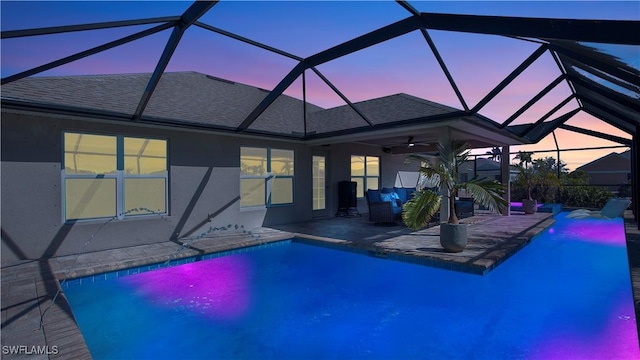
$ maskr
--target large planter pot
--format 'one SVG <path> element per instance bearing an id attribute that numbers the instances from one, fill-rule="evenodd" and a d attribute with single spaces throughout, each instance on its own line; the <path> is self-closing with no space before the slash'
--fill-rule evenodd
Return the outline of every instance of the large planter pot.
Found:
<path id="1" fill-rule="evenodd" d="M 537 212 L 537 200 L 522 199 L 522 209 L 525 214 L 533 214 Z"/>
<path id="2" fill-rule="evenodd" d="M 440 226 L 440 242 L 442 247 L 448 252 L 461 252 L 466 248 L 468 240 L 467 239 L 467 224 L 454 224 L 442 223 Z"/>

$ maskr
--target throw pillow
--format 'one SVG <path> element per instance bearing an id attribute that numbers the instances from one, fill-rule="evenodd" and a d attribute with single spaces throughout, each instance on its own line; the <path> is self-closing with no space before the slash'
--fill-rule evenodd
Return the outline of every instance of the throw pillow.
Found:
<path id="1" fill-rule="evenodd" d="M 406 203 L 408 199 L 407 192 L 408 191 L 404 188 L 399 188 L 397 187 L 393 189 L 395 189 L 395 193 L 397 194 L 399 198 L 402 203 Z"/>
<path id="2" fill-rule="evenodd" d="M 382 193 L 380 194 L 382 202 L 391 202 L 391 203 L 393 207 L 397 207 L 398 206 L 396 201 L 396 197 L 394 197 L 398 195 L 394 193 Z"/>

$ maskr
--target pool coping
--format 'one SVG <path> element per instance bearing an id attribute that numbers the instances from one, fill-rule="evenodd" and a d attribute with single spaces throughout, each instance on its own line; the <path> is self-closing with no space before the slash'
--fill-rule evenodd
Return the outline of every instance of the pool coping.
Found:
<path id="1" fill-rule="evenodd" d="M 253 235 L 239 234 L 221 236 L 217 234 L 197 241 L 197 246 L 177 246 L 173 242 L 126 248 L 129 254 L 138 252 L 134 249 L 154 247 L 153 251 L 141 251 L 148 254 L 154 251 L 165 253 L 107 263 L 93 262 L 94 258 L 91 254 L 73 255 L 53 258 L 56 278 L 61 281 L 92 276 L 104 276 L 121 271 L 130 274 L 138 273 L 141 267 L 150 270 L 198 261 L 275 242 L 289 240 L 364 254 L 376 257 L 480 275 L 485 275 L 502 263 L 529 243 L 540 233 L 555 223 L 552 213 L 540 213 L 517 218 L 529 220 L 525 229 L 521 230 L 522 223 L 515 224 L 516 231 L 495 231 L 491 228 L 504 227 L 504 217 L 479 217 L 468 219 L 467 225 L 470 233 L 469 240 L 470 245 L 462 253 L 449 253 L 442 251 L 439 241 L 439 226 L 432 227 L 392 238 L 382 243 L 374 244 L 363 242 L 337 239 L 296 232 L 288 232 L 264 228 Z M 484 236 L 473 235 L 480 229 L 489 227 L 492 248 L 487 251 L 486 247 L 480 247 Z M 399 242 L 407 243 L 413 238 L 419 238 L 417 246 L 429 247 L 430 251 L 421 251 L 418 247 L 398 248 Z M 499 254 L 494 254 L 496 250 L 506 250 Z M 220 242 L 221 239 L 229 240 L 237 239 L 233 241 Z M 491 219 L 496 223 L 490 227 Z"/>

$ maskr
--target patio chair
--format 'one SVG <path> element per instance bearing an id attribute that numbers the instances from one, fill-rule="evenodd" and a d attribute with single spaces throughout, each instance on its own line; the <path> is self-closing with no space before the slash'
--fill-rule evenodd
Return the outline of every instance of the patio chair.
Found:
<path id="1" fill-rule="evenodd" d="M 395 222 L 401 218 L 402 208 L 402 203 L 398 195 L 394 192 L 388 192 L 384 193 L 380 190 L 367 190 L 366 195 L 367 203 L 369 210 L 369 220 L 374 222 L 376 224 L 395 224 Z"/>
<path id="2" fill-rule="evenodd" d="M 469 216 L 474 216 L 475 214 L 474 203 L 474 199 L 471 197 L 459 197 L 455 199 L 456 214 L 459 219 Z"/>
<path id="3" fill-rule="evenodd" d="M 392 188 L 384 188 L 380 190 L 367 190 L 366 195 L 367 203 L 369 210 L 369 219 L 376 224 L 394 224 L 402 218 L 402 210 L 405 203 L 412 198 L 414 193 L 416 192 L 416 188 L 409 188 L 396 187 Z"/>
<path id="4" fill-rule="evenodd" d="M 581 209 L 575 210 L 571 212 L 567 215 L 567 218 L 576 219 L 597 218 L 602 219 L 611 219 L 621 217 L 632 202 L 626 198 L 611 198 L 605 205 L 601 210 L 593 210 Z"/>

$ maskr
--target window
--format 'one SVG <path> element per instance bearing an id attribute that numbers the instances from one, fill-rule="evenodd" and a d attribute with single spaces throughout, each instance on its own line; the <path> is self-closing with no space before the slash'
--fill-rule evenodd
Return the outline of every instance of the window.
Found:
<path id="1" fill-rule="evenodd" d="M 240 179 L 241 207 L 261 207 L 277 205 L 293 204 L 294 200 L 293 196 L 294 180 L 294 152 L 290 150 L 284 150 L 265 148 L 261 148 L 241 147 L 241 172 Z"/>
<path id="2" fill-rule="evenodd" d="M 351 181 L 357 182 L 357 197 L 360 198 L 364 197 L 364 192 L 370 189 L 375 190 L 379 188 L 379 157 L 369 156 L 351 156 Z"/>
<path id="3" fill-rule="evenodd" d="M 324 210 L 326 207 L 326 199 L 325 188 L 326 160 L 324 156 L 312 156 L 312 181 L 313 185 L 312 189 L 313 193 L 313 210 Z"/>
<path id="4" fill-rule="evenodd" d="M 64 136 L 64 155 L 62 169 L 64 220 L 73 220 L 117 217 L 121 219 L 125 217 L 155 213 L 167 214 L 168 179 L 167 162 L 167 140 L 118 136 L 87 134 L 66 132 Z"/>

